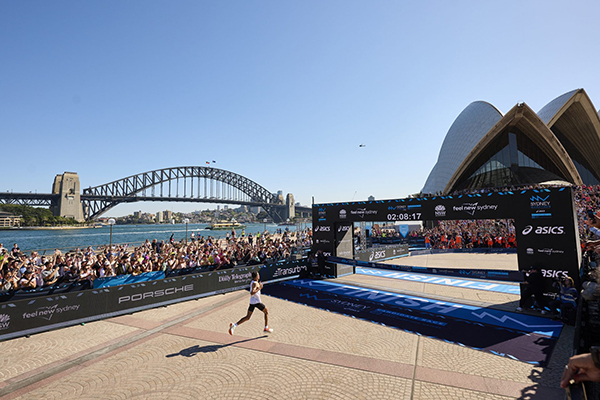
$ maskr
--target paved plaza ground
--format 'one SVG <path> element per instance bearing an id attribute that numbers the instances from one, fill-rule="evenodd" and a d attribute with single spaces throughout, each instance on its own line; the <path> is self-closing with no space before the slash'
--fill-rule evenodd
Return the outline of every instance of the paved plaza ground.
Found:
<path id="1" fill-rule="evenodd" d="M 247 291 L 238 291 L 39 334 L 0 343 L 0 398 L 5 399 L 371 399 L 564 399 L 564 391 L 559 388 L 559 379 L 572 347 L 573 328 L 565 326 L 548 366 L 543 368 L 368 322 L 262 295 L 270 310 L 270 324 L 274 329 L 273 334 L 263 335 L 263 315 L 257 310 L 250 321 L 238 327 L 233 337 L 227 333 L 228 325 L 245 314 L 249 296 Z M 519 296 L 513 295 L 361 275 L 350 275 L 335 281 L 471 304 L 514 310 Z M 474 268 L 516 269 L 516 256 L 445 254 L 402 258 L 391 261 L 398 264 Z"/>

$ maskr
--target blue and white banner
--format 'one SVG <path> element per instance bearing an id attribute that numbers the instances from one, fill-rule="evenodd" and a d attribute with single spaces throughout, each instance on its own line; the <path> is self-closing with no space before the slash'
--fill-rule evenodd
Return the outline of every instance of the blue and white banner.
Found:
<path id="1" fill-rule="evenodd" d="M 433 276 L 429 274 L 422 274 L 385 270 L 371 268 L 357 267 L 355 272 L 358 274 L 374 276 L 378 276 L 391 279 L 397 279 L 415 282 L 443 285 L 447 286 L 503 293 L 509 294 L 520 295 L 520 286 L 517 284 L 508 284 L 496 282 L 489 282 L 478 280 L 471 280 L 459 278 L 451 278 L 440 276 Z"/>
<path id="2" fill-rule="evenodd" d="M 289 281 L 287 285 L 313 289 L 376 302 L 384 304 L 409 308 L 434 314 L 487 324 L 528 333 L 534 333 L 546 336 L 558 337 L 563 326 L 561 322 L 551 320 L 547 318 L 518 313 L 504 311 L 488 308 L 483 308 L 462 304 L 429 299 L 422 297 L 411 296 L 393 292 L 377 290 L 325 281 L 319 281 L 304 279 Z"/>
<path id="3" fill-rule="evenodd" d="M 546 363 L 559 336 L 563 324 L 545 318 L 424 298 L 323 281 L 295 280 L 266 286 L 263 290 L 263 294 L 273 296 L 377 323 L 436 338 L 449 342 L 479 350 L 537 365 L 542 365 Z"/>

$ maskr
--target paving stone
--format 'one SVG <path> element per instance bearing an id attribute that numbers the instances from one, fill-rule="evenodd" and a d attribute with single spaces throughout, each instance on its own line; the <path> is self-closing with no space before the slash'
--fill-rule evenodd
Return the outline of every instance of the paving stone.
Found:
<path id="1" fill-rule="evenodd" d="M 246 314 L 249 293 L 241 291 L 168 306 L 129 315 L 7 341 L 0 343 L 0 396 L 5 400 L 18 399 L 258 399 L 493 399 L 526 398 L 563 399 L 565 393 L 557 386 L 572 345 L 573 329 L 564 328 L 547 367 L 542 368 L 487 353 L 408 333 L 404 331 L 266 296 L 263 300 L 270 310 L 270 325 L 275 329 L 271 335 L 263 335 L 263 314 L 257 310 L 250 321 L 238 327 L 233 337 L 227 334 L 228 325 Z M 496 294 L 474 290 L 356 275 L 340 279 L 359 284 L 440 297 L 496 307 L 509 307 L 519 298 L 514 295 Z M 504 268 L 515 260 L 502 254 L 471 257 L 467 255 L 435 255 L 412 260 L 422 264 L 439 266 L 445 259 L 449 265 L 474 268 Z M 407 257 L 395 261 L 406 264 Z"/>

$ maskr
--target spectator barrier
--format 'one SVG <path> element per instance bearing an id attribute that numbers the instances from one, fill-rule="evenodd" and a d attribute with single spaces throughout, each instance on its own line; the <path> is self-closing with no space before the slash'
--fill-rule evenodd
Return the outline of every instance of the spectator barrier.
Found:
<path id="1" fill-rule="evenodd" d="M 0 304 L 9 301 L 14 301 L 55 295 L 89 289 L 92 287 L 90 281 L 79 281 L 72 283 L 63 283 L 36 289 L 22 289 L 0 292 Z"/>
<path id="2" fill-rule="evenodd" d="M 153 272 L 148 272 L 137 275 L 128 274 L 109 277 L 98 278 L 94 280 L 93 285 L 94 290 L 95 289 L 137 283 L 152 281 L 159 279 L 164 279 L 166 276 L 164 271 L 151 271 Z"/>
<path id="3" fill-rule="evenodd" d="M 427 249 L 415 250 L 411 251 L 411 255 L 439 254 L 450 253 L 466 253 L 489 254 L 517 254 L 517 248 L 471 248 L 467 249 L 463 248 L 464 249 Z"/>
<path id="4" fill-rule="evenodd" d="M 259 271 L 263 282 L 273 282 L 307 276 L 308 270 L 308 259 L 296 260 L 298 261 L 281 262 L 265 265 L 246 266 L 200 273 L 111 287 L 67 292 L 14 301 L 14 298 L 0 305 L 0 341 L 59 328 L 130 313 L 212 295 L 245 289 L 249 286 L 252 271 Z"/>
<path id="5" fill-rule="evenodd" d="M 407 255 L 409 252 L 409 248 L 408 244 L 400 244 L 398 245 L 394 245 L 375 247 L 369 248 L 362 250 L 356 250 L 354 253 L 354 257 L 359 260 L 365 261 L 369 261 L 373 262 L 386 259 Z"/>
<path id="6" fill-rule="evenodd" d="M 523 282 L 524 278 L 524 273 L 519 271 L 503 270 L 467 269 L 435 268 L 423 267 L 404 265 L 398 265 L 378 263 L 337 257 L 328 257 L 327 261 L 334 264 L 342 264 L 356 266 L 360 266 L 383 269 L 418 273 L 440 275 L 466 277 L 478 279 L 485 279 L 502 281 Z"/>

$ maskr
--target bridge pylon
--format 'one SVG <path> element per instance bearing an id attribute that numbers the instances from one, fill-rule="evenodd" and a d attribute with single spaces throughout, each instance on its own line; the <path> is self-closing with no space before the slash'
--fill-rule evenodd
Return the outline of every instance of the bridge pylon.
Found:
<path id="1" fill-rule="evenodd" d="M 55 205 L 52 205 L 50 208 L 54 215 L 68 218 L 72 218 L 80 222 L 84 221 L 83 211 L 80 196 L 80 181 L 77 173 L 71 172 L 64 172 L 66 173 L 56 175 L 53 185 L 52 194 L 55 195 L 59 195 Z"/>

